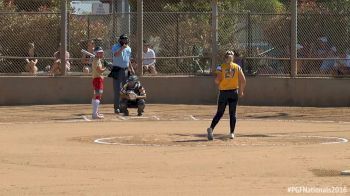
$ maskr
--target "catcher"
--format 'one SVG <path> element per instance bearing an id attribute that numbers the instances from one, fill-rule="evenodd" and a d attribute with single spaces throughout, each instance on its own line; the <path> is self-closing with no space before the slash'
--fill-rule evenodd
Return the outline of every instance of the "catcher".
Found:
<path id="1" fill-rule="evenodd" d="M 144 111 L 145 106 L 146 92 L 145 90 L 138 79 L 137 75 L 132 75 L 127 79 L 127 83 L 125 84 L 121 90 L 120 95 L 121 93 L 121 101 L 120 105 L 121 113 L 124 113 L 125 116 L 128 116 L 129 114 L 128 108 L 138 108 L 138 116 L 142 116 L 142 114 Z"/>

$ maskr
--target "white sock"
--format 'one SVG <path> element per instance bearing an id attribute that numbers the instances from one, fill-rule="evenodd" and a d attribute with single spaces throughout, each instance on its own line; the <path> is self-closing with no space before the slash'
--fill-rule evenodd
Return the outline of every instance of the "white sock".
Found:
<path id="1" fill-rule="evenodd" d="M 98 115 L 99 111 L 100 100 L 96 99 L 95 101 L 96 107 L 96 112 Z"/>
<path id="2" fill-rule="evenodd" d="M 92 112 L 92 115 L 97 115 L 99 100 L 93 99 L 92 99 L 92 103 L 91 101 L 93 110 Z"/>

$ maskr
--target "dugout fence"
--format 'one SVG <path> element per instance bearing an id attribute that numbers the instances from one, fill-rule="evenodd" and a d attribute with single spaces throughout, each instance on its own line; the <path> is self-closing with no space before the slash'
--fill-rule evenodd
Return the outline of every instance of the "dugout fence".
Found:
<path id="1" fill-rule="evenodd" d="M 25 67 L 29 43 L 34 43 L 38 70 L 37 75 L 48 75 L 48 66 L 52 65 L 54 59 L 53 54 L 58 50 L 59 42 L 70 53 L 69 60 L 72 68 L 63 75 L 89 75 L 82 70 L 86 65 L 82 60 L 81 49 L 87 49 L 88 40 L 94 40 L 95 45 L 102 46 L 105 50 L 107 59 L 111 58 L 111 46 L 116 43 L 119 35 L 125 33 L 129 35 L 135 63 L 140 64 L 142 53 L 142 40 L 147 40 L 156 53 L 156 67 L 159 75 L 210 75 L 218 63 L 222 62 L 222 54 L 227 50 L 234 50 L 240 54 L 239 58 L 246 75 L 263 76 L 302 77 L 349 77 L 345 65 L 350 67 L 349 44 L 350 21 L 348 12 L 327 12 L 321 9 L 316 12 L 306 11 L 301 7 L 296 18 L 293 14 L 292 4 L 286 4 L 280 8 L 269 7 L 258 9 L 259 5 L 245 9 L 250 1 L 243 1 L 237 6 L 228 6 L 227 1 L 206 0 L 195 3 L 182 1 L 172 4 L 171 1 L 123 0 L 88 1 L 74 1 L 38 0 L 33 1 L 15 0 L 1 0 L 0 7 L 0 75 L 31 75 L 26 72 Z M 296 39 L 293 39 L 293 18 L 297 20 Z M 140 70 L 137 74 L 144 74 Z"/>

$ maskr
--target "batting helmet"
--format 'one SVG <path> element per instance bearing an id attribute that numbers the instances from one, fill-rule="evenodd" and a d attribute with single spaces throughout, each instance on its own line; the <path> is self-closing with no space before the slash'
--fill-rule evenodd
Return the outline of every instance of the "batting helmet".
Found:
<path id="1" fill-rule="evenodd" d="M 104 52 L 102 48 L 103 47 L 97 46 L 99 47 L 95 47 L 94 50 L 95 53 L 102 52 Z"/>

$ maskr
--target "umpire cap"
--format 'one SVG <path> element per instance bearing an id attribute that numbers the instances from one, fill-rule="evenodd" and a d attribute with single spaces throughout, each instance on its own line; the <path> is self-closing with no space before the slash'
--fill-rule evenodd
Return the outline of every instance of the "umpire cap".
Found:
<path id="1" fill-rule="evenodd" d="M 119 39 L 121 40 L 122 39 L 128 39 L 128 38 L 127 34 L 124 34 L 120 35 Z"/>

